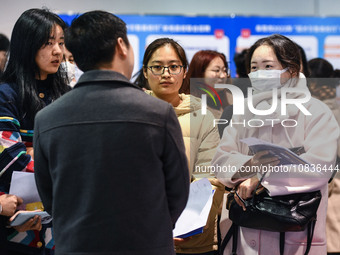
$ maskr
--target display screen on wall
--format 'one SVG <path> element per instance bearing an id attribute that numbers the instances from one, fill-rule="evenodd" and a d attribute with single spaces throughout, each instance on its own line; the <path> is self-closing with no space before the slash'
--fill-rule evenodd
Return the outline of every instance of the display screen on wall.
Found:
<path id="1" fill-rule="evenodd" d="M 273 17 L 199 17 L 173 16 L 132 15 L 117 15 L 127 23 L 128 32 L 128 36 L 135 53 L 135 63 L 134 74 L 141 68 L 141 63 L 145 49 L 150 42 L 157 38 L 164 37 L 169 37 L 174 39 L 180 43 L 186 51 L 189 62 L 196 51 L 204 49 L 216 50 L 225 54 L 230 64 L 231 73 L 233 78 L 235 75 L 235 67 L 232 60 L 234 56 L 235 52 L 240 52 L 244 49 L 248 48 L 258 39 L 269 35 L 278 33 L 286 36 L 292 39 L 304 49 L 308 60 L 317 57 L 325 58 L 333 64 L 334 68 L 340 69 L 340 18 L 294 17 L 279 18 Z M 74 15 L 60 15 L 69 25 L 76 16 Z"/>

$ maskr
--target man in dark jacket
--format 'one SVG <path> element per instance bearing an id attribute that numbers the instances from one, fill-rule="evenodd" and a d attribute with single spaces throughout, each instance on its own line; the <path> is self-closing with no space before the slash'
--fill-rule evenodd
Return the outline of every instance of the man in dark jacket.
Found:
<path id="1" fill-rule="evenodd" d="M 53 217 L 55 246 L 56 255 L 76 254 L 81 255 L 108 255 L 119 254 L 158 255 L 174 254 L 172 230 L 187 201 L 189 189 L 189 176 L 181 130 L 171 105 L 147 95 L 140 89 L 129 82 L 133 68 L 133 50 L 128 41 L 125 22 L 112 14 L 101 11 L 94 11 L 83 14 L 73 21 L 65 36 L 67 48 L 71 51 L 78 66 L 84 72 L 74 89 L 39 112 L 35 119 L 34 142 L 35 170 L 37 186 L 45 208 Z"/>

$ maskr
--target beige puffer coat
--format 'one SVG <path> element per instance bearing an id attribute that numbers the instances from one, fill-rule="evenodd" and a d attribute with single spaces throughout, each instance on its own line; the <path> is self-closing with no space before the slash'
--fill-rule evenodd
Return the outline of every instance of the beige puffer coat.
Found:
<path id="1" fill-rule="evenodd" d="M 217 219 L 219 214 L 225 188 L 208 170 L 220 140 L 217 128 L 213 126 L 214 115 L 208 110 L 206 115 L 201 115 L 201 100 L 193 96 L 184 94 L 180 94 L 181 102 L 177 107 L 173 107 L 178 118 L 181 127 L 188 160 L 189 168 L 193 181 L 201 178 L 208 177 L 215 191 L 213 201 L 213 202 L 207 222 L 206 226 L 204 228 L 203 233 L 196 235 L 190 237 L 180 244 L 175 246 L 176 252 L 179 253 L 202 253 L 217 250 Z M 149 94 L 154 96 L 153 91 L 145 91 Z"/>

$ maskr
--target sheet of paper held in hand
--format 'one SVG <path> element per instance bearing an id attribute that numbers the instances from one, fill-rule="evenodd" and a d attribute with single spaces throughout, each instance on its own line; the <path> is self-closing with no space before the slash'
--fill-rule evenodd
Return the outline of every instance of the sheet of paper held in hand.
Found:
<path id="1" fill-rule="evenodd" d="M 10 188 L 9 193 L 20 197 L 24 200 L 23 204 L 17 208 L 20 210 L 27 210 L 27 214 L 23 212 L 18 215 L 15 220 L 17 221 L 28 220 L 30 215 L 32 218 L 36 214 L 42 216 L 42 224 L 46 224 L 51 221 L 51 217 L 45 212 L 38 212 L 40 213 L 31 212 L 29 211 L 39 210 L 43 210 L 41 199 L 38 193 L 34 176 L 34 173 L 25 172 L 17 171 L 13 171 Z"/>
<path id="2" fill-rule="evenodd" d="M 182 237 L 186 234 L 201 228 L 202 229 L 206 224 L 212 203 L 213 197 L 213 190 L 211 185 L 208 179 L 204 178 L 190 184 L 189 198 L 186 207 L 179 218 L 177 222 L 173 231 L 173 237 Z"/>
<path id="3" fill-rule="evenodd" d="M 40 197 L 38 193 L 34 176 L 34 173 L 25 172 L 17 171 L 13 171 L 11 183 L 9 193 L 10 194 L 16 195 L 22 198 L 25 204 L 33 203 L 41 201 Z"/>
<path id="4" fill-rule="evenodd" d="M 296 154 L 290 150 L 281 146 L 280 146 L 252 137 L 249 138 L 241 139 L 240 141 L 248 145 L 248 146 L 254 154 L 255 153 L 265 150 L 269 152 L 269 156 L 277 156 L 280 161 L 279 165 L 288 165 L 293 164 L 297 165 L 301 164 L 303 165 L 310 164 L 301 158 Z"/>

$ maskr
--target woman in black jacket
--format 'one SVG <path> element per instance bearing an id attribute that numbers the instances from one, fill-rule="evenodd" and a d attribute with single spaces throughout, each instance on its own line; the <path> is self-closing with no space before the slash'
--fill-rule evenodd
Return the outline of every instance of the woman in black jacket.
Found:
<path id="1" fill-rule="evenodd" d="M 45 9 L 31 9 L 26 11 L 20 16 L 15 25 L 11 36 L 10 55 L 7 67 L 1 79 L 0 90 L 0 166 L 0 191 L 3 196 L 9 192 L 11 178 L 13 171 L 19 171 L 34 172 L 34 166 L 33 143 L 32 145 L 34 118 L 37 112 L 69 90 L 64 73 L 60 68 L 64 52 L 64 34 L 65 24 L 61 18 Z M 37 216 L 20 226 L 9 228 L 4 227 L 9 219 L 1 215 L 1 235 L 0 246 L 1 254 L 50 254 L 51 250 L 44 247 L 53 248 L 53 240 L 50 229 L 42 228 L 41 221 Z M 20 205 L 20 199 L 13 205 Z"/>

